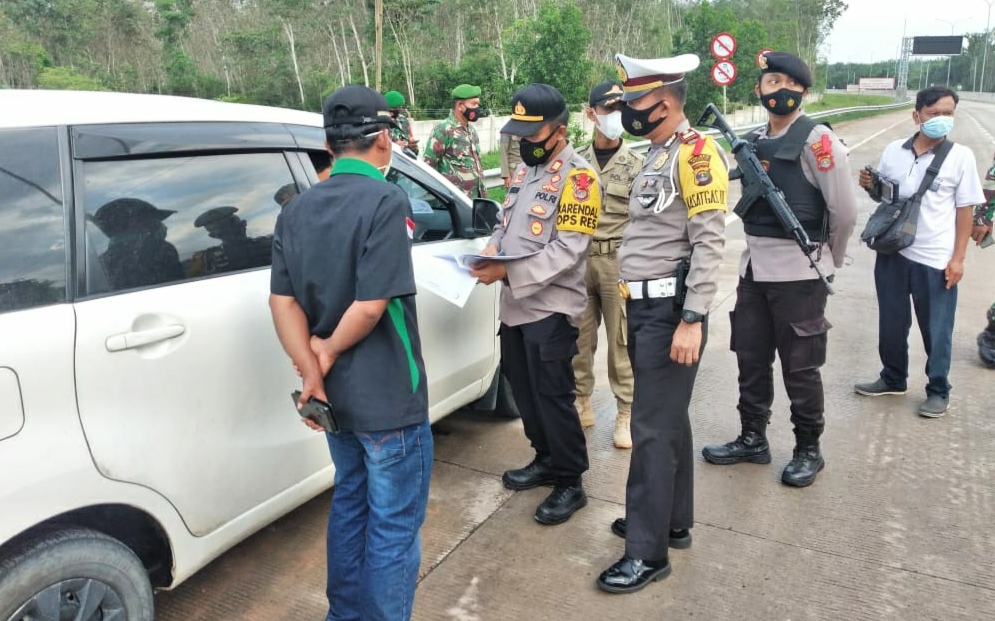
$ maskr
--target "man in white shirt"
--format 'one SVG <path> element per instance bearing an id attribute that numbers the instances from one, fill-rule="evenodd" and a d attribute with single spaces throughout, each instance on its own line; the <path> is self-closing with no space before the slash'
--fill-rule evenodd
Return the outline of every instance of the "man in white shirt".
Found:
<path id="1" fill-rule="evenodd" d="M 910 296 L 927 354 L 927 373 L 926 399 L 918 409 L 921 416 L 935 418 L 942 416 L 948 408 L 950 385 L 948 381 L 958 283 L 963 276 L 965 255 L 972 233 L 973 207 L 985 201 L 973 151 L 962 145 L 954 144 L 933 183 L 922 199 L 915 239 L 911 246 L 892 255 L 877 254 L 875 276 L 879 316 L 879 354 L 883 367 L 877 380 L 855 385 L 857 394 L 872 396 L 906 393 L 908 373 L 908 337 L 912 320 Z M 906 198 L 917 192 L 938 147 L 953 127 L 954 115 L 959 98 L 955 92 L 945 87 L 933 87 L 918 92 L 912 120 L 921 128 L 911 139 L 892 142 L 883 152 L 878 168 L 881 175 L 898 183 L 900 198 Z M 862 169 L 859 183 L 867 190 L 871 185 L 871 174 Z"/>

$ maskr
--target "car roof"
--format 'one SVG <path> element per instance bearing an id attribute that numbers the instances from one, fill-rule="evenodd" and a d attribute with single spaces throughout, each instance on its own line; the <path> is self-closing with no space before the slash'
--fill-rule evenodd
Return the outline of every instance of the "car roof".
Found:
<path id="1" fill-rule="evenodd" d="M 222 121 L 283 123 L 322 127 L 322 116 L 316 113 L 256 105 L 240 104 L 177 96 L 91 91 L 64 91 L 0 89 L 0 128 L 117 123 Z"/>

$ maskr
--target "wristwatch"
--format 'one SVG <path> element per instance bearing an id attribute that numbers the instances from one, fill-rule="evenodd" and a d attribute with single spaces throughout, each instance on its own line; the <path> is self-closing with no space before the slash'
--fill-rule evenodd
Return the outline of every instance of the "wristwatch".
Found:
<path id="1" fill-rule="evenodd" d="M 681 319 L 686 323 L 698 323 L 704 321 L 705 315 L 686 309 L 681 312 Z"/>

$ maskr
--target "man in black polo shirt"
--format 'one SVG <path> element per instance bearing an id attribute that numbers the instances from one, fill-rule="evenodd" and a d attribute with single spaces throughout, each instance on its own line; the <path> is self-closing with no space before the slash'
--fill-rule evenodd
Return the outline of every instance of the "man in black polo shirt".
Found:
<path id="1" fill-rule="evenodd" d="M 329 519 L 327 544 L 329 620 L 409 620 L 420 561 L 420 527 L 424 520 L 432 465 L 433 444 L 428 420 L 427 387 L 416 318 L 407 198 L 402 190 L 386 182 L 383 171 L 389 168 L 392 150 L 389 130 L 393 125 L 384 96 L 362 85 L 341 87 L 325 100 L 323 110 L 327 142 L 335 162 L 330 178 L 292 200 L 279 215 L 274 236 L 270 305 L 280 340 L 304 379 L 300 407 L 312 396 L 330 402 L 342 432 L 327 435 L 335 472 L 335 493 Z"/>

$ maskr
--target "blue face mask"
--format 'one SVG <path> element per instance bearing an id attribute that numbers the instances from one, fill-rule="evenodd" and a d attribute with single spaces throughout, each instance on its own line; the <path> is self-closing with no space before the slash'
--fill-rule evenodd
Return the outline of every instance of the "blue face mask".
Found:
<path id="1" fill-rule="evenodd" d="M 954 123 L 953 117 L 949 116 L 939 116 L 922 123 L 921 127 L 923 134 L 932 139 L 936 139 L 944 137 L 952 130 Z"/>

